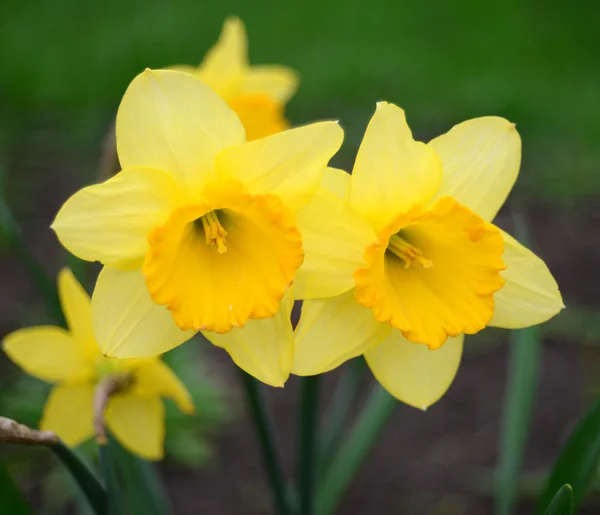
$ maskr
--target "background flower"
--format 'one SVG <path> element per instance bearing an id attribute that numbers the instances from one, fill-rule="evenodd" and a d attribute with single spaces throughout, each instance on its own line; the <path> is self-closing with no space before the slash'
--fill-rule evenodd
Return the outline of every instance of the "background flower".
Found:
<path id="1" fill-rule="evenodd" d="M 64 269 L 59 273 L 58 284 L 62 307 L 69 326 L 68 330 L 53 326 L 40 326 L 17 330 L 4 338 L 3 347 L 7 355 L 26 372 L 41 379 L 55 384 L 46 403 L 40 429 L 55 431 L 67 445 L 77 446 L 95 435 L 93 404 L 95 389 L 99 383 L 108 378 L 124 377 L 131 385 L 110 397 L 105 414 L 108 428 L 125 448 L 147 459 L 157 460 L 163 458 L 164 428 L 164 406 L 161 397 L 171 397 L 182 411 L 192 413 L 194 409 L 189 392 L 174 373 L 158 358 L 142 360 L 122 360 L 103 357 L 94 336 L 92 319 L 99 317 L 90 306 L 90 299 L 69 270 Z"/>
<path id="2" fill-rule="evenodd" d="M 292 69 L 279 65 L 266 65 L 250 66 L 248 58 L 248 40 L 244 24 L 238 17 L 231 17 L 225 21 L 219 40 L 207 53 L 203 61 L 198 68 L 187 66 L 175 66 L 171 68 L 195 74 L 222 97 L 238 115 L 245 129 L 248 141 L 258 139 L 281 131 L 289 127 L 289 123 L 284 117 L 285 105 L 298 89 L 298 75 Z"/>

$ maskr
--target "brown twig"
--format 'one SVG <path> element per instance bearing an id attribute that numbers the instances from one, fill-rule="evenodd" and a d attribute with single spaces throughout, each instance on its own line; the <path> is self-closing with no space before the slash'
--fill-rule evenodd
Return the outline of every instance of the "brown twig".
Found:
<path id="1" fill-rule="evenodd" d="M 18 423 L 11 419 L 0 417 L 0 442 L 30 445 L 52 446 L 58 444 L 58 437 L 53 431 L 37 431 Z"/>
<path id="2" fill-rule="evenodd" d="M 128 388 L 132 383 L 132 378 L 130 374 L 118 375 L 110 376 L 99 382 L 95 390 L 93 405 L 94 411 L 94 424 L 96 436 L 96 440 L 99 445 L 103 445 L 107 444 L 107 435 L 106 428 L 105 413 L 109 400 L 111 396 Z"/>

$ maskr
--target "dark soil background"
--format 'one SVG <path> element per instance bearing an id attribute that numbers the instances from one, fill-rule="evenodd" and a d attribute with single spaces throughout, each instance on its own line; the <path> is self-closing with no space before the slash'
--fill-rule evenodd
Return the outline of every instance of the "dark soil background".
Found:
<path id="1" fill-rule="evenodd" d="M 339 514 L 446 514 L 483 515 L 492 513 L 493 470 L 497 463 L 497 452 L 507 370 L 507 331 L 491 330 L 470 339 L 457 379 L 446 396 L 425 413 L 399 403 L 340 508 Z M 600 242 L 595 235 L 600 219 L 599 203 L 588 202 L 566 212 L 558 212 L 551 204 L 519 203 L 518 212 L 528 222 L 534 247 L 547 262 L 561 286 L 568 309 L 551 324 L 545 334 L 537 400 L 524 461 L 523 499 L 519 513 L 530 514 L 542 480 L 590 399 L 585 392 L 594 386 L 591 379 L 600 369 L 595 347 L 585 338 L 595 329 L 567 313 L 593 313 L 599 306 L 600 275 L 594 269 L 600 258 Z M 159 466 L 176 515 L 209 513 L 217 515 L 272 514 L 270 495 L 263 473 L 253 426 L 246 415 L 237 371 L 223 351 L 207 345 L 211 375 L 217 375 L 238 417 L 218 430 L 213 457 L 198 471 L 168 460 Z M 7 186 L 26 240 L 52 277 L 65 261 L 65 253 L 48 227 L 59 206 L 76 187 L 76 173 L 98 161 L 99 152 L 74 152 L 44 124 L 33 129 L 15 150 L 10 165 L 22 171 L 20 176 L 11 175 Z M 22 323 L 38 323 L 47 316 L 34 286 L 19 262 L 6 251 L 0 260 L 0 329 L 4 335 Z M 297 378 L 292 378 L 284 389 L 264 388 L 275 419 L 288 476 L 295 474 L 294 466 Z M 322 412 L 327 413 L 327 403 L 346 365 L 324 377 Z M 498 217 L 498 223 L 509 230 L 514 207 L 510 202 Z M 367 368 L 361 389 L 363 396 L 372 386 L 373 380 Z M 26 195 L 31 200 L 25 205 L 18 200 Z M 591 508 L 583 513 L 600 513 L 599 509 Z"/>

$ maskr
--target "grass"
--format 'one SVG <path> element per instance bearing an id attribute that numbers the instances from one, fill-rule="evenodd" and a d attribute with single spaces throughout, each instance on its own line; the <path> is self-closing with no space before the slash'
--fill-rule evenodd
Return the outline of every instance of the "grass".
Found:
<path id="1" fill-rule="evenodd" d="M 600 165 L 600 103 L 597 93 L 600 82 L 600 67 L 595 65 L 600 43 L 594 2 L 577 1 L 554 6 L 546 3 L 507 1 L 494 5 L 473 0 L 437 1 L 422 4 L 389 0 L 367 4 L 354 0 L 271 2 L 266 0 L 214 2 L 147 0 L 78 2 L 74 0 L 34 1 L 6 0 L 0 8 L 0 105 L 3 148 L 0 144 L 0 156 L 10 154 L 11 135 L 45 112 L 59 112 L 66 128 L 85 141 L 98 139 L 98 125 L 106 123 L 130 80 L 145 67 L 162 67 L 176 63 L 197 63 L 216 38 L 223 20 L 229 14 L 239 14 L 248 26 L 252 62 L 283 62 L 301 71 L 302 87 L 288 109 L 291 119 L 298 124 L 321 118 L 340 119 L 347 130 L 346 144 L 336 163 L 349 166 L 376 100 L 390 100 L 405 107 L 417 137 L 428 138 L 469 117 L 496 113 L 517 122 L 525 143 L 523 174 L 516 194 L 552 201 L 576 201 L 599 196 L 600 183 L 595 172 Z"/>

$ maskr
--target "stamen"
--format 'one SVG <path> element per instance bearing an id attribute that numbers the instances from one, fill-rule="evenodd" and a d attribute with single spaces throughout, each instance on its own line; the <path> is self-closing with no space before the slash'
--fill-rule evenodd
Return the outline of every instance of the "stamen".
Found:
<path id="1" fill-rule="evenodd" d="M 409 243 L 397 234 L 396 234 L 389 238 L 389 243 L 387 249 L 405 262 L 404 268 L 408 269 L 415 260 L 419 264 L 424 268 L 430 268 L 433 266 L 433 262 L 423 257 L 421 250 Z"/>
<path id="2" fill-rule="evenodd" d="M 227 252 L 226 239 L 227 233 L 220 223 L 216 211 L 211 211 L 200 218 L 202 223 L 205 235 L 205 241 L 207 245 L 217 245 L 217 249 L 220 254 Z"/>

